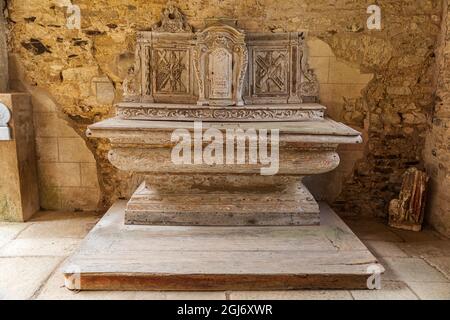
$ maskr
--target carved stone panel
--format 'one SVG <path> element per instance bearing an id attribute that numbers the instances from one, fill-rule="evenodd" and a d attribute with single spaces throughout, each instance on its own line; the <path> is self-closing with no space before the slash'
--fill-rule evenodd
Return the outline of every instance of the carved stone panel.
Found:
<path id="1" fill-rule="evenodd" d="M 190 66 L 189 52 L 188 50 L 168 49 L 161 49 L 154 49 L 154 73 L 153 71 L 154 91 L 155 94 L 180 94 L 178 93 L 184 94 L 190 92 L 189 74 Z"/>
<path id="2" fill-rule="evenodd" d="M 278 49 L 269 50 L 264 49 L 260 50 L 255 50 L 253 56 L 254 76 L 252 85 L 254 86 L 256 94 L 266 95 L 281 94 L 285 95 L 288 94 L 288 85 L 289 79 L 288 68 L 289 64 L 288 61 L 289 55 L 288 50 Z"/>
<path id="3" fill-rule="evenodd" d="M 248 81 L 246 85 L 245 95 L 244 99 L 247 104 L 259 104 L 317 102 L 318 98 L 318 83 L 313 72 L 309 68 L 307 61 L 307 49 L 305 43 L 305 37 L 304 33 L 294 32 L 288 33 L 249 33 L 246 37 L 246 42 L 248 47 L 250 60 L 248 68 Z"/>

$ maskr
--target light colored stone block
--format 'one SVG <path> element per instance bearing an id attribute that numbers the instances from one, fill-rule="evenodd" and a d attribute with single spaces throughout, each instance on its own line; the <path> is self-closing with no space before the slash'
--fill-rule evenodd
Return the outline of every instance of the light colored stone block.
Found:
<path id="1" fill-rule="evenodd" d="M 413 291 L 421 298 L 419 299 L 428 300 L 450 300 L 450 282 L 408 282 L 408 284 Z"/>
<path id="2" fill-rule="evenodd" d="M 98 182 L 97 169 L 96 163 L 81 163 L 81 184 L 83 187 L 94 188 L 98 188 L 99 186 Z"/>
<path id="3" fill-rule="evenodd" d="M 35 88 L 31 93 L 31 99 L 33 107 L 34 112 L 56 112 L 56 105 L 49 95 L 45 90 L 40 88 Z"/>
<path id="4" fill-rule="evenodd" d="M 91 152 L 87 147 L 83 139 L 79 138 L 58 138 L 59 158 L 61 162 L 88 162 L 95 163 L 95 160 Z"/>
<path id="5" fill-rule="evenodd" d="M 346 219 L 345 221 L 349 226 L 357 235 L 360 239 L 365 240 L 373 240 L 395 242 L 402 242 L 403 240 L 393 232 L 391 230 L 388 226 L 381 222 L 377 219 L 371 219 L 367 218 L 365 219 Z"/>
<path id="6" fill-rule="evenodd" d="M 0 250 L 0 257 L 19 257 L 34 256 L 32 257 L 41 256 L 50 256 L 54 257 L 58 256 L 63 257 L 67 256 L 72 253 L 77 248 L 81 241 L 81 239 L 65 238 L 40 238 L 38 239 L 34 238 L 26 239 L 16 239 L 4 246 Z"/>
<path id="7" fill-rule="evenodd" d="M 333 119 L 339 121 L 341 120 L 344 109 L 345 100 L 356 99 L 362 97 L 362 91 L 366 86 L 366 84 L 333 84 L 330 83 L 326 84 L 321 84 L 321 93 L 320 95 L 321 103 L 327 106 L 327 115 Z"/>
<path id="8" fill-rule="evenodd" d="M 438 270 L 449 280 L 450 280 L 450 257 L 446 256 L 448 257 L 428 257 L 424 258 L 427 262 Z"/>
<path id="9" fill-rule="evenodd" d="M 60 195 L 62 203 L 62 207 L 66 210 L 75 210 L 90 211 L 97 210 L 100 199 L 100 194 L 99 189 L 93 188 L 82 188 L 64 187 L 60 189 Z"/>
<path id="10" fill-rule="evenodd" d="M 352 296 L 357 300 L 418 300 L 418 298 L 409 288 L 405 283 L 401 282 L 387 281 L 383 281 L 381 290 L 356 290 L 351 292 Z"/>
<path id="11" fill-rule="evenodd" d="M 316 38 L 312 38 L 307 41 L 308 48 L 310 57 L 334 57 L 334 52 L 333 54 L 332 50 L 329 45 L 325 42 L 321 40 Z"/>
<path id="12" fill-rule="evenodd" d="M 62 75 L 63 81 L 71 81 L 84 83 L 89 82 L 94 77 L 98 75 L 98 67 L 96 66 L 85 66 L 87 67 L 83 67 L 71 68 L 63 70 Z"/>
<path id="13" fill-rule="evenodd" d="M 367 85 L 368 82 L 373 78 L 373 74 L 365 74 L 361 73 L 360 69 L 342 61 L 340 61 L 335 58 L 330 58 L 330 65 L 329 82 L 327 83 L 340 84 L 362 84 Z"/>
<path id="14" fill-rule="evenodd" d="M 81 180 L 80 163 L 39 163 L 39 175 L 41 184 L 46 186 L 55 187 L 77 187 L 81 186 Z"/>
<path id="15" fill-rule="evenodd" d="M 5 245 L 12 240 L 25 229 L 29 226 L 28 224 L 18 223 L 0 223 L 0 248 Z"/>
<path id="16" fill-rule="evenodd" d="M 58 135 L 58 121 L 57 114 L 55 113 L 35 113 L 34 116 L 34 120 L 36 131 L 36 136 L 39 137 L 57 137 Z"/>
<path id="17" fill-rule="evenodd" d="M 383 277 L 386 280 L 399 280 L 404 281 L 408 283 L 412 281 L 417 282 L 444 282 L 448 280 L 442 274 L 423 260 L 418 258 L 383 258 L 383 266 L 387 269 Z"/>
<path id="18" fill-rule="evenodd" d="M 61 261 L 61 258 L 53 257 L 14 257 L 10 258 L 0 258 L 0 300 L 11 299 L 30 299 Z"/>
<path id="19" fill-rule="evenodd" d="M 36 140 L 37 154 L 37 160 L 43 162 L 57 162 L 58 160 L 58 143 L 57 138 L 37 138 Z"/>
<path id="20" fill-rule="evenodd" d="M 450 242 L 448 241 L 439 240 L 439 241 L 414 242 L 403 243 L 399 244 L 400 248 L 411 256 L 414 257 L 426 257 L 424 258 L 433 257 L 437 257 L 450 256 Z"/>
<path id="21" fill-rule="evenodd" d="M 329 78 L 329 74 L 330 58 L 328 57 L 310 57 L 309 60 L 310 67 L 313 69 L 317 77 L 320 84 L 324 84 L 328 83 Z"/>
<path id="22" fill-rule="evenodd" d="M 176 292 L 163 291 L 159 292 L 136 292 L 134 299 L 139 300 L 226 300 L 226 296 L 224 292 Z"/>
<path id="23" fill-rule="evenodd" d="M 61 203 L 61 199 L 59 189 L 59 187 L 55 187 L 47 186 L 46 185 L 41 183 L 39 190 L 40 201 L 41 207 L 44 210 L 61 210 L 62 208 Z"/>
<path id="24" fill-rule="evenodd" d="M 333 88 L 334 85 L 330 84 L 322 83 L 320 85 L 320 91 L 319 95 L 320 103 L 328 107 L 329 102 L 332 100 Z M 327 114 L 329 114 L 328 111 Z"/>
<path id="25" fill-rule="evenodd" d="M 57 220 L 44 221 L 32 222 L 27 229 L 20 233 L 17 239 L 35 239 L 58 238 L 68 238 L 83 239 L 93 227 L 98 220 L 98 216 L 96 215 L 81 213 L 76 213 L 76 215 L 71 214 L 67 214 L 63 212 L 58 212 L 57 214 L 61 215 L 61 219 Z"/>
<path id="26" fill-rule="evenodd" d="M 78 138 L 80 137 L 76 132 L 68 123 L 66 120 L 58 118 L 57 127 L 57 135 L 58 137 L 62 137 L 69 138 L 69 137 Z"/>
<path id="27" fill-rule="evenodd" d="M 43 113 L 34 113 L 34 121 L 36 129 L 36 137 L 75 137 L 79 138 L 79 136 L 74 129 L 70 127 L 66 120 L 59 117 L 57 113 L 53 112 L 47 112 Z"/>
<path id="28" fill-rule="evenodd" d="M 437 241 L 445 239 L 441 236 L 435 231 L 430 229 L 424 228 L 422 231 L 418 232 L 411 231 L 392 228 L 390 229 L 394 232 L 406 242 L 411 243 Z"/>
<path id="29" fill-rule="evenodd" d="M 375 256 L 384 258 L 387 257 L 409 257 L 406 253 L 399 248 L 398 243 L 392 242 L 380 241 L 368 240 L 364 241 L 364 242 Z"/>
<path id="30" fill-rule="evenodd" d="M 114 102 L 115 94 L 115 89 L 110 79 L 106 76 L 101 76 L 103 77 L 96 77 L 92 79 L 92 84 L 93 90 L 95 93 L 97 103 L 102 104 L 111 104 Z"/>
<path id="31" fill-rule="evenodd" d="M 345 290 L 329 290 L 325 291 L 311 290 L 301 290 L 297 291 L 242 291 L 230 292 L 230 300 L 352 300 L 352 297 L 349 291 Z"/>

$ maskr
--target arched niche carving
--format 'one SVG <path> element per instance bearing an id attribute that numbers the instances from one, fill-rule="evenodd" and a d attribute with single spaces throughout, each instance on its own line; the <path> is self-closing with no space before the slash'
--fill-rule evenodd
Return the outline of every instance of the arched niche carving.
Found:
<path id="1" fill-rule="evenodd" d="M 235 28 L 228 25 L 214 25 L 207 28 L 198 34 L 193 59 L 194 68 L 198 83 L 199 98 L 197 104 L 200 105 L 211 105 L 226 106 L 235 105 L 240 106 L 245 105 L 242 97 L 244 82 L 248 61 L 248 53 L 245 41 L 245 34 Z"/>

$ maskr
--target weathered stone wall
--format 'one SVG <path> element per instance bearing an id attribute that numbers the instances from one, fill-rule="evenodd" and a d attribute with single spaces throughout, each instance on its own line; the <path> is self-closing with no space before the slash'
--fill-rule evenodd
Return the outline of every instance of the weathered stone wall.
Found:
<path id="1" fill-rule="evenodd" d="M 450 236 L 450 129 L 450 21 L 449 16 L 450 12 L 450 8 L 447 0 L 444 3 L 442 31 L 442 36 L 437 56 L 439 71 L 437 74 L 437 82 L 436 103 L 431 123 L 431 130 L 427 136 L 424 151 L 424 157 L 427 170 L 430 175 L 430 185 L 427 218 L 428 222 L 441 232 Z"/>
<path id="2" fill-rule="evenodd" d="M 309 0 L 287 1 L 259 0 L 210 0 L 206 1 L 176 1 L 194 27 L 201 27 L 204 18 L 219 16 L 231 16 L 237 18 L 240 26 L 249 31 L 288 31 L 309 30 L 310 36 L 320 39 L 329 45 L 332 53 L 312 62 L 322 80 L 321 100 L 331 106 L 329 113 L 335 119 L 349 124 L 364 131 L 367 139 L 364 150 L 341 149 L 344 170 L 322 178 L 321 186 L 328 188 L 323 197 L 331 200 L 341 193 L 334 206 L 346 213 L 385 215 L 387 203 L 398 194 L 403 170 L 412 165 L 420 165 L 428 117 L 433 106 L 433 89 L 432 82 L 435 59 L 434 53 L 441 23 L 441 0 L 379 0 L 375 2 L 382 8 L 383 28 L 380 32 L 366 30 L 367 8 L 371 1 L 361 0 Z M 66 26 L 68 0 L 8 0 L 11 34 L 10 51 L 24 71 L 21 82 L 51 93 L 58 112 L 65 115 L 74 129 L 83 138 L 86 125 L 112 115 L 112 99 L 116 101 L 121 98 L 120 84 L 132 60 L 136 29 L 147 29 L 157 21 L 166 1 L 131 0 L 72 0 L 82 10 L 82 30 L 69 30 Z M 95 156 L 104 206 L 119 197 L 128 196 L 136 181 L 112 168 L 106 158 L 108 143 L 89 139 L 86 143 Z"/>
<path id="3" fill-rule="evenodd" d="M 8 88 L 9 83 L 8 70 L 8 66 L 7 37 L 7 27 L 6 20 L 4 16 L 3 11 L 6 6 L 5 4 L 5 0 L 0 0 L 0 92 L 6 92 Z"/>

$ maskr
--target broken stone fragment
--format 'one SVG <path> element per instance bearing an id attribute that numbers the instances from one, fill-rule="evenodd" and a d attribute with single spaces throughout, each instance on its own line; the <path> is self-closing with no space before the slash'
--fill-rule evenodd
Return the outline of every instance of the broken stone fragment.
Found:
<path id="1" fill-rule="evenodd" d="M 420 231 L 422 227 L 426 198 L 426 191 L 427 183 L 429 178 L 426 172 L 421 171 L 414 167 L 411 167 L 403 174 L 403 181 L 401 191 L 398 199 L 394 199 L 390 202 L 389 209 L 389 225 L 392 227 L 414 231 Z"/>

